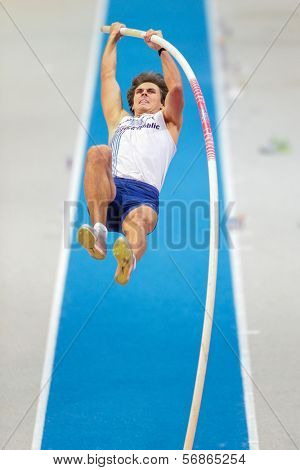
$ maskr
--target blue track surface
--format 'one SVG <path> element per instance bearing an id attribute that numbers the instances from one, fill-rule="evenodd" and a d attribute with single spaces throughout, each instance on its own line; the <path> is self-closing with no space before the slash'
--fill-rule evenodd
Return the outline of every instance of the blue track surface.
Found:
<path id="1" fill-rule="evenodd" d="M 182 449 L 191 405 L 202 327 L 206 289 L 208 261 L 208 235 L 209 219 L 207 213 L 209 194 L 207 164 L 204 150 L 198 152 L 204 143 L 197 109 L 188 83 L 184 78 L 185 94 L 184 124 L 176 155 L 170 167 L 161 196 L 161 212 L 157 230 L 148 238 L 149 249 L 126 288 L 112 282 L 116 264 L 111 252 L 105 262 L 94 261 L 83 250 L 75 249 L 71 253 L 66 282 L 55 356 L 54 373 L 51 385 L 42 444 L 42 449 Z M 194 449 L 249 449 L 240 366 L 229 257 L 224 237 L 221 241 L 214 327 L 203 400 Z M 113 0 L 110 4 L 106 25 L 119 19 L 128 26 L 140 29 L 159 28 L 163 30 L 164 36 L 180 50 L 191 64 L 200 82 L 213 126 L 215 122 L 211 69 L 204 2 L 188 0 L 176 3 L 167 1 L 145 5 L 135 0 L 128 2 Z M 161 70 L 159 57 L 139 40 L 127 38 L 120 42 L 118 50 L 118 78 L 126 104 L 125 93 L 133 76 L 144 70 Z M 93 106 L 88 147 L 94 143 L 107 143 L 107 133 L 100 107 L 98 82 Z M 184 172 L 198 153 L 196 162 L 180 184 Z M 221 172 L 219 168 L 220 196 L 222 200 Z M 110 234 L 110 247 L 115 236 Z M 174 200 L 173 209 L 167 205 Z"/>

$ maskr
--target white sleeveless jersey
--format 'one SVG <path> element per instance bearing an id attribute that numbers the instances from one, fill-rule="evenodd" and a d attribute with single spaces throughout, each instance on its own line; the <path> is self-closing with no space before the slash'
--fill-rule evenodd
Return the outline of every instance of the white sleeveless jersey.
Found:
<path id="1" fill-rule="evenodd" d="M 162 187 L 169 165 L 176 151 L 176 146 L 170 134 L 165 122 L 162 110 L 154 114 L 144 114 L 139 117 L 126 116 L 122 118 L 116 130 L 109 143 L 112 149 L 112 172 L 113 176 L 139 180 L 154 186 L 160 191 Z"/>

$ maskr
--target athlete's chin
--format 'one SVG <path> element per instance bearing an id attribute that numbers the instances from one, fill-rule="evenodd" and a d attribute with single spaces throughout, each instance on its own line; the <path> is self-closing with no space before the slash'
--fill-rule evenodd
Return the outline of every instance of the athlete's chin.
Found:
<path id="1" fill-rule="evenodd" d="M 140 107 L 136 110 L 136 113 L 140 115 L 141 114 L 146 113 L 150 114 L 154 114 L 155 112 L 151 106 L 147 105 L 144 105 Z"/>
<path id="2" fill-rule="evenodd" d="M 140 112 L 144 112 L 148 111 L 149 112 L 151 111 L 151 107 L 148 105 L 144 105 L 140 107 L 139 110 Z"/>

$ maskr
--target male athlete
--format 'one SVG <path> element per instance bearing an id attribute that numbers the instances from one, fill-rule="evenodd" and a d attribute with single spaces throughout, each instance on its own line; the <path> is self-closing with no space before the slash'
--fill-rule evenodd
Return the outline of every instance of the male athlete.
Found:
<path id="1" fill-rule="evenodd" d="M 84 189 L 92 226 L 85 224 L 78 230 L 78 241 L 88 251 L 92 257 L 101 260 L 106 257 L 106 244 L 107 230 L 123 233 L 126 237 L 119 237 L 114 244 L 113 252 L 118 264 L 114 279 L 120 284 L 127 284 L 131 274 L 146 250 L 146 236 L 153 231 L 157 223 L 159 208 L 159 195 L 170 163 L 176 151 L 176 146 L 182 124 L 183 90 L 180 72 L 168 52 L 164 49 L 150 41 L 151 35 L 160 33 L 153 30 L 148 30 L 144 39 L 147 45 L 158 52 L 162 62 L 163 76 L 152 72 L 140 74 L 132 80 L 132 86 L 127 94 L 128 103 L 133 116 L 123 109 L 120 89 L 116 79 L 116 45 L 121 37 L 120 30 L 123 24 L 117 22 L 112 24 L 108 41 L 102 57 L 101 70 L 101 103 L 109 134 L 109 145 L 92 146 L 87 152 L 84 181 Z"/>

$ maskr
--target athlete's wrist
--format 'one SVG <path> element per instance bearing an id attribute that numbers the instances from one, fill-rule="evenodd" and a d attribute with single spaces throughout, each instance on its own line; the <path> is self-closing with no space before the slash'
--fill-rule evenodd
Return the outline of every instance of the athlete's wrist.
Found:
<path id="1" fill-rule="evenodd" d="M 161 53 L 164 51 L 166 51 L 166 49 L 162 47 L 162 49 L 161 47 L 158 51 L 158 55 L 161 56 Z"/>
<path id="2" fill-rule="evenodd" d="M 111 44 L 115 44 L 114 45 L 120 40 L 120 36 L 118 36 L 118 34 L 113 33 L 111 34 L 110 35 L 108 40 Z"/>

